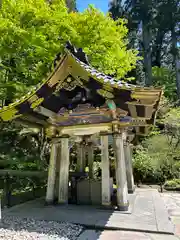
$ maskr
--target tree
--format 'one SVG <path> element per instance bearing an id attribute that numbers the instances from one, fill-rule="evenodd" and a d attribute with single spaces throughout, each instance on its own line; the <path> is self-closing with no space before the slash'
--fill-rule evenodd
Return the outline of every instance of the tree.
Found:
<path id="1" fill-rule="evenodd" d="M 148 85 L 152 85 L 152 76 L 151 55 L 151 45 L 150 45 L 152 37 L 151 32 L 151 28 L 152 18 L 154 17 L 153 12 L 153 0 L 145 0 L 141 1 L 137 0 L 133 1 L 127 0 L 122 3 L 122 0 L 115 0 L 111 2 L 110 6 L 110 10 L 114 19 L 121 17 L 125 17 L 127 18 L 129 23 L 128 26 L 129 30 L 133 33 L 133 37 L 132 36 L 130 37 L 134 39 L 133 44 L 135 44 L 135 43 L 139 29 L 141 29 L 142 37 L 142 45 L 139 40 L 139 43 L 141 44 L 137 44 L 138 48 L 142 49 L 142 53 L 144 61 L 145 80 L 145 84 Z"/>
<path id="2" fill-rule="evenodd" d="M 122 19 L 116 20 L 118 21 L 113 21 L 109 15 L 105 15 L 101 12 L 91 6 L 82 13 L 72 13 L 71 15 L 73 27 L 78 34 L 73 40 L 76 46 L 82 47 L 90 58 L 90 61 L 92 65 L 101 71 L 114 76 L 118 78 L 125 79 L 127 73 L 135 68 L 137 57 L 138 50 L 132 49 L 127 49 L 128 44 L 127 33 L 128 35 L 128 30 L 126 26 L 126 21 Z"/>
<path id="3" fill-rule="evenodd" d="M 155 23 L 154 27 L 156 30 L 157 34 L 156 41 L 154 45 L 154 55 L 156 54 L 154 65 L 159 66 L 165 65 L 162 63 L 165 63 L 167 67 L 173 67 L 173 68 L 176 73 L 176 87 L 178 99 L 180 99 L 180 78 L 178 74 L 179 70 L 178 69 L 178 64 L 179 56 L 177 44 L 178 42 L 178 36 L 180 35 L 179 16 L 180 9 L 180 5 L 178 0 L 163 0 L 165 1 L 160 1 L 158 5 L 158 13 L 155 19 Z M 165 55 L 165 60 L 164 58 Z"/>
<path id="4" fill-rule="evenodd" d="M 37 84 L 47 77 L 48 72 L 52 71 L 52 63 L 57 53 L 62 52 L 66 41 L 69 40 L 77 47 L 82 47 L 88 55 L 90 62 L 93 66 L 106 73 L 114 75 L 119 78 L 125 79 L 127 72 L 134 68 L 137 60 L 137 50 L 127 50 L 127 29 L 123 20 L 114 21 L 111 17 L 104 14 L 92 7 L 82 13 L 74 12 L 68 12 L 65 1 L 61 0 L 20 0 L 16 1 L 8 0 L 4 0 L 0 14 L 0 99 L 5 99 L 6 103 L 12 102 L 14 98 L 17 98 L 36 84 Z M 13 167 L 25 169 L 34 168 L 39 169 L 44 167 L 43 161 L 39 164 L 39 158 L 45 160 L 48 154 L 49 144 L 43 145 L 43 133 L 34 133 L 34 131 L 25 132 L 13 125 L 2 124 L 0 147 L 1 149 L 0 160 L 12 160 Z"/>
<path id="5" fill-rule="evenodd" d="M 180 16 L 179 18 L 180 6 L 179 1 L 175 0 L 171 1 L 167 0 L 166 5 L 166 7 L 168 15 L 170 18 L 169 28 L 171 32 L 172 51 L 171 51 L 173 58 L 173 66 L 175 70 L 176 74 L 176 80 L 177 94 L 179 101 L 180 99 L 180 75 L 179 70 L 180 72 L 179 56 L 180 58 L 177 45 L 178 43 L 178 38 L 180 34 Z M 171 11 L 170 9 L 171 6 Z"/>
<path id="6" fill-rule="evenodd" d="M 139 48 L 140 54 L 142 49 L 142 54 L 144 58 L 144 68 L 146 76 L 146 84 L 151 86 L 152 82 L 152 66 L 161 67 L 164 63 L 165 59 L 169 66 L 172 64 L 176 70 L 176 78 L 177 92 L 180 97 L 180 81 L 178 75 L 178 61 L 177 38 L 179 35 L 179 10 L 180 5 L 178 0 L 167 0 L 163 1 L 151 0 L 145 0 L 141 1 L 137 0 L 133 1 L 129 0 L 124 1 L 120 0 L 113 0 L 110 6 L 110 11 L 114 19 L 121 17 L 126 17 L 129 23 L 128 28 L 131 33 L 130 37 L 134 35 L 139 42 L 140 43 L 135 46 Z M 141 34 L 137 34 L 139 29 Z M 138 39 L 138 35 L 140 36 Z"/>
<path id="7" fill-rule="evenodd" d="M 72 11 L 77 11 L 76 2 L 76 0 L 66 0 L 66 4 L 68 9 L 69 9 L 70 13 Z"/>
<path id="8" fill-rule="evenodd" d="M 63 44 L 70 36 L 72 32 L 66 7 L 64 2 L 60 0 L 54 1 L 50 3 L 43 0 L 34 1 L 36 0 L 30 0 L 26 1 L 22 0 L 18 1 L 4 0 L 0 14 L 0 32 L 1 36 L 0 43 L 0 61 L 1 73 L 0 71 L 1 83 L 5 87 L 1 89 L 1 94 L 11 102 L 14 97 L 18 97 L 19 93 L 23 94 L 26 89 L 42 80 L 50 69 L 51 63 L 57 52 L 62 51 Z M 61 42 L 58 40 L 61 35 Z"/>
<path id="9" fill-rule="evenodd" d="M 116 20 L 119 18 L 122 18 L 125 14 L 125 12 L 123 6 L 122 0 L 112 0 L 109 4 L 109 12 L 110 12 L 113 19 Z"/>
<path id="10" fill-rule="evenodd" d="M 178 61 L 179 57 L 178 48 L 177 46 L 180 27 L 179 26 L 179 22 L 180 18 L 179 17 L 180 5 L 178 0 L 166 0 L 164 1 L 160 1 L 158 7 L 158 12 L 157 16 L 155 20 L 155 24 L 154 28 L 156 28 L 157 35 L 155 44 L 154 45 L 154 55 L 156 54 L 154 65 L 161 67 L 160 66 L 165 62 L 163 61 L 166 60 L 166 64 L 169 68 L 172 65 L 176 73 L 176 83 L 177 95 L 180 100 L 180 79 L 178 73 L 179 72 L 178 67 Z"/>
<path id="11" fill-rule="evenodd" d="M 131 2 L 127 3 L 129 4 L 123 4 L 126 3 L 122 0 L 114 0 L 110 2 L 109 6 L 109 10 L 110 14 L 114 20 L 121 18 L 127 19 L 126 25 L 128 29 L 129 48 L 139 48 L 138 40 L 138 27 L 139 21 L 136 21 L 138 20 L 132 18 L 131 13 Z"/>
<path id="12" fill-rule="evenodd" d="M 119 78 L 125 78 L 127 72 L 134 68 L 137 60 L 137 50 L 127 50 L 126 46 L 128 43 L 126 36 L 128 31 L 123 20 L 114 21 L 109 17 L 92 7 L 82 13 L 72 12 L 69 14 L 67 10 L 65 1 L 61 0 L 48 1 L 44 0 L 20 0 L 18 1 L 4 0 L 0 14 L 0 45 L 0 74 L 1 98 L 8 98 L 9 103 L 13 98 L 17 97 L 32 86 L 40 82 L 51 69 L 51 64 L 56 54 L 62 51 L 66 41 L 69 40 L 78 47 L 82 47 L 90 57 L 90 61 L 93 66 L 106 73 L 114 75 Z"/>

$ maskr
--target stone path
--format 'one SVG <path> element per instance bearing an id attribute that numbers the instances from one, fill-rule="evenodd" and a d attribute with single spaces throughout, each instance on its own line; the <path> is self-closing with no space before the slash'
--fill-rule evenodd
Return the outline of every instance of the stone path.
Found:
<path id="1" fill-rule="evenodd" d="M 135 197 L 131 199 L 131 210 L 125 213 L 106 211 L 97 208 L 84 206 L 75 206 L 71 205 L 62 207 L 63 206 L 44 206 L 42 198 L 40 199 L 16 206 L 2 212 L 4 216 L 29 217 L 38 220 L 44 220 L 60 222 L 70 222 L 85 225 L 94 228 L 98 230 L 85 230 L 76 240 L 110 240 L 108 239 L 118 240 L 178 240 L 180 236 L 180 194 L 168 193 L 159 194 L 157 190 L 149 189 L 137 189 L 136 192 Z M 174 228 L 169 219 L 169 215 L 176 226 L 176 230 L 175 231 L 177 236 L 173 235 L 168 235 L 168 233 L 173 233 Z M 105 229 L 101 231 L 100 228 Z"/>
<path id="2" fill-rule="evenodd" d="M 168 212 L 172 221 L 175 225 L 175 231 L 176 235 L 180 237 L 180 193 L 162 193 L 161 196 L 166 206 L 167 206 Z"/>
<path id="3" fill-rule="evenodd" d="M 146 233 L 127 231 L 99 231 L 87 230 L 82 233 L 78 239 L 79 240 L 111 240 L 109 239 L 118 240 L 168 240 L 179 240 L 180 238 L 180 193 L 164 193 L 160 195 L 165 204 L 167 208 L 169 215 L 170 216 L 172 221 L 175 225 L 175 236 L 171 235 L 157 234 L 150 233 Z"/>
<path id="4" fill-rule="evenodd" d="M 144 233 L 125 231 L 101 231 L 87 230 L 83 232 L 78 239 L 79 240 L 179 240 L 176 236 L 170 235 L 156 234 Z"/>
<path id="5" fill-rule="evenodd" d="M 128 213 L 124 214 L 122 212 L 116 211 L 104 210 L 93 207 L 83 206 L 75 206 L 71 205 L 63 207 L 64 206 L 44 206 L 43 200 L 37 200 L 13 207 L 3 212 L 6 216 L 10 216 L 27 217 L 39 220 L 55 221 L 60 222 L 70 222 L 76 224 L 85 225 L 85 227 L 89 227 L 97 229 L 122 230 L 132 230 L 149 232 L 174 233 L 174 227 L 169 220 L 167 210 L 157 190 L 143 189 L 137 189 L 131 208 L 132 208 L 131 214 Z"/>

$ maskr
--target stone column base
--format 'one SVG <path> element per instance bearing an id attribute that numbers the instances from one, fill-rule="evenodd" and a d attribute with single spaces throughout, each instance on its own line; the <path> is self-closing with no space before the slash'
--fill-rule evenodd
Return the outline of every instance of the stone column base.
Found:
<path id="1" fill-rule="evenodd" d="M 46 200 L 44 204 L 46 206 L 54 205 L 54 201 L 50 201 Z"/>
<path id="2" fill-rule="evenodd" d="M 62 202 L 64 201 L 60 202 L 58 201 L 57 205 L 64 206 L 68 205 L 68 202 Z"/>
<path id="3" fill-rule="evenodd" d="M 129 207 L 129 201 L 127 205 L 117 206 L 118 210 L 121 211 L 128 211 Z"/>
<path id="4" fill-rule="evenodd" d="M 105 210 L 115 210 L 114 206 L 110 205 L 102 205 L 101 204 L 100 209 Z"/>
<path id="5" fill-rule="evenodd" d="M 135 185 L 132 189 L 128 189 L 128 194 L 133 194 L 135 191 Z"/>

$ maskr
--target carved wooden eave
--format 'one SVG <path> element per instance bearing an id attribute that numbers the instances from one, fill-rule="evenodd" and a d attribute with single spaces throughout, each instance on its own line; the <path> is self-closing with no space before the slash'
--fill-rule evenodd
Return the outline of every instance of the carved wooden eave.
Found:
<path id="1" fill-rule="evenodd" d="M 40 127 L 46 127 L 51 124 L 59 127 L 63 127 L 61 123 L 63 119 L 85 119 L 84 115 L 86 115 L 86 121 L 79 123 L 80 125 L 85 124 L 97 124 L 97 122 L 89 121 L 88 116 L 91 117 L 98 114 L 100 117 L 100 123 L 105 124 L 107 121 L 108 124 L 114 120 L 119 121 L 119 124 L 123 126 L 124 122 L 128 123 L 125 117 L 129 117 L 128 121 L 130 126 L 138 126 L 136 129 L 138 134 L 140 126 L 146 128 L 147 125 L 153 124 L 156 114 L 162 93 L 162 89 L 144 88 L 121 81 L 119 81 L 98 71 L 88 64 L 87 56 L 83 52 L 76 49 L 68 43 L 63 54 L 61 56 L 58 54 L 54 62 L 54 68 L 48 77 L 35 87 L 32 91 L 27 93 L 25 96 L 9 105 L 4 107 L 0 111 L 0 117 L 2 121 L 8 121 L 15 120 L 26 124 L 33 124 Z M 84 114 L 81 110 L 78 117 L 74 112 L 78 109 L 78 105 L 89 104 L 94 108 L 89 113 L 84 110 Z M 69 125 L 65 123 L 66 127 L 73 125 L 79 125 L 75 122 Z M 101 119 L 102 117 L 107 117 L 106 121 Z M 62 113 L 62 109 L 66 110 Z"/>

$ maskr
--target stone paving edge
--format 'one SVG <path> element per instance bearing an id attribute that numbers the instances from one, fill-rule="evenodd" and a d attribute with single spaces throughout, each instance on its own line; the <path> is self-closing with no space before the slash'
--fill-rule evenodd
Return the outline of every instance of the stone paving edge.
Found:
<path id="1" fill-rule="evenodd" d="M 148 233 L 157 234 L 162 235 L 160 234 L 169 235 L 174 235 L 175 237 L 174 232 L 161 231 L 147 230 L 138 229 L 128 228 L 119 227 L 103 226 L 99 225 L 95 224 L 97 225 L 85 224 L 78 224 L 80 225 L 88 230 L 96 230 L 94 231 L 98 230 L 100 231 L 105 230 L 118 231 L 116 230 L 121 231 L 128 231 L 133 232 Z M 72 223 L 74 224 L 73 221 Z"/>

